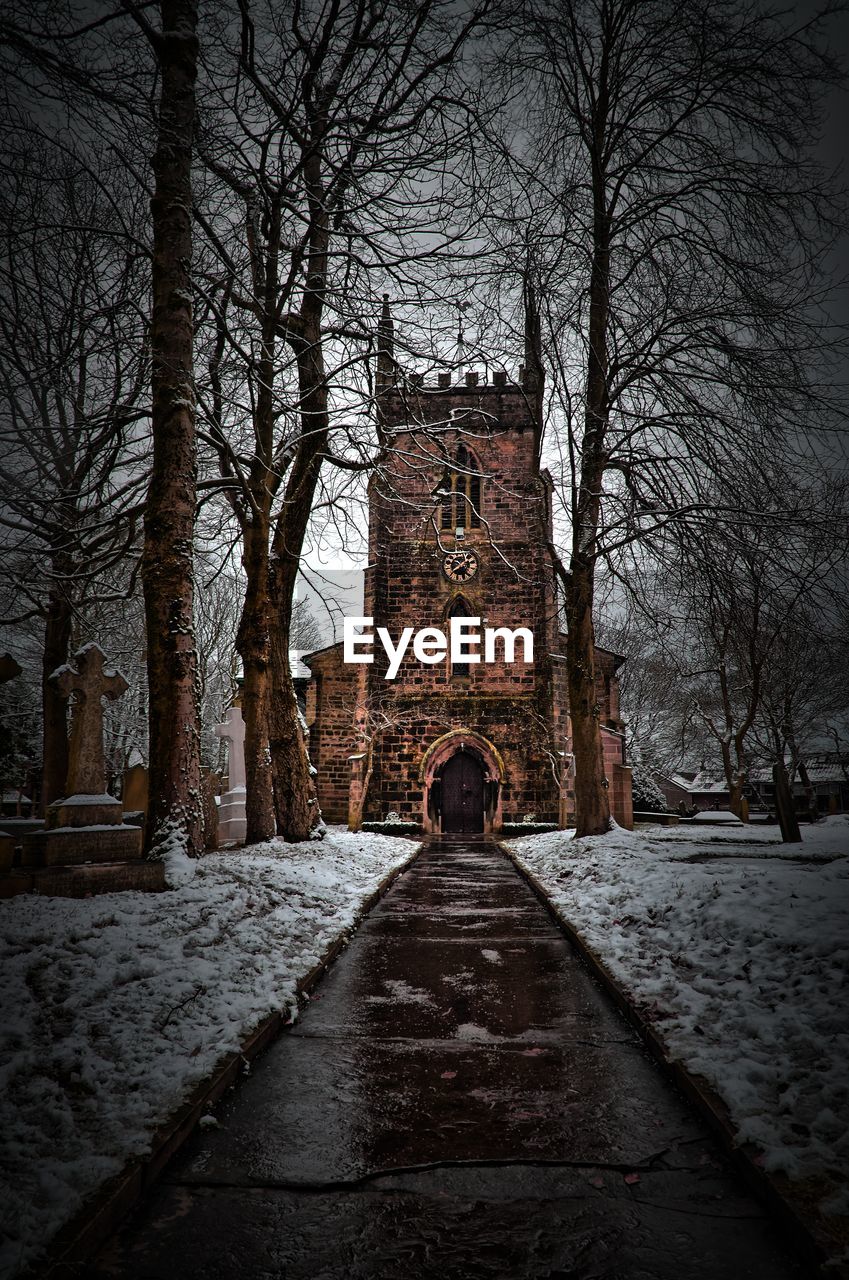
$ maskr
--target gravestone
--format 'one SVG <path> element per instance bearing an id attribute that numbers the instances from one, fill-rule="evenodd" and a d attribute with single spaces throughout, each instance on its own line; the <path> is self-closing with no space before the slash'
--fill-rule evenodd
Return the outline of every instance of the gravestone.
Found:
<path id="1" fill-rule="evenodd" d="M 221 797 L 218 813 L 218 834 L 220 843 L 243 843 L 246 836 L 246 780 L 244 747 L 245 727 L 240 708 L 232 705 L 228 710 L 222 723 L 214 727 L 214 734 L 228 743 L 228 789 Z"/>
<path id="2" fill-rule="evenodd" d="M 0 831 L 0 876 L 11 869 L 13 862 L 15 843 L 13 836 L 5 828 Z M 0 683 L 4 683 L 21 674 L 21 667 L 9 654 L 2 654 L 0 658 Z"/>
<path id="3" fill-rule="evenodd" d="M 22 673 L 22 669 L 15 659 L 8 654 L 0 655 L 0 683 L 4 683 L 15 678 Z"/>
<path id="4" fill-rule="evenodd" d="M 217 773 L 208 769 L 201 769 L 201 792 L 203 811 L 204 845 L 204 851 L 215 851 L 219 845 L 219 827 L 218 798 L 220 791 L 220 779 Z"/>
<path id="5" fill-rule="evenodd" d="M 4 875 L 11 870 L 13 865 L 15 845 L 14 837 L 8 832 L 4 830 L 0 830 L 0 875 Z"/>
<path id="6" fill-rule="evenodd" d="M 135 762 L 132 754 L 123 773 L 122 790 L 122 805 L 125 812 L 130 812 L 147 814 L 149 795 L 149 788 L 148 771 L 141 759 Z"/>
<path id="7" fill-rule="evenodd" d="M 22 868 L 36 891 L 75 896 L 124 888 L 153 889 L 164 886 L 164 871 L 161 863 L 142 862 L 142 830 L 123 822 L 123 804 L 107 793 L 103 740 L 103 698 L 114 699 L 124 694 L 128 684 L 118 672 L 106 665 L 104 652 L 93 642 L 78 650 L 71 665 L 61 667 L 50 677 L 64 697 L 73 698 L 66 795 L 48 806 L 45 829 L 22 838 Z"/>

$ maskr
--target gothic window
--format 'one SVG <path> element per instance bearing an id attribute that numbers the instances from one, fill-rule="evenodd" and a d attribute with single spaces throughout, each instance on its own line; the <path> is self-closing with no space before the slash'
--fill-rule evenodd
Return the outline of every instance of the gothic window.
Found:
<path id="1" fill-rule="evenodd" d="M 469 603 L 463 596 L 457 596 L 451 604 L 447 616 L 450 631 L 450 618 L 465 618 L 475 616 Z M 456 662 L 451 665 L 451 678 L 468 678 L 471 674 L 470 664 L 466 662 Z"/>
<path id="2" fill-rule="evenodd" d="M 442 530 L 453 530 L 459 528 L 479 528 L 481 524 L 481 477 L 477 460 L 469 449 L 462 443 L 457 446 L 452 469 L 446 469 L 446 474 L 440 486 L 442 492 L 441 525 Z"/>

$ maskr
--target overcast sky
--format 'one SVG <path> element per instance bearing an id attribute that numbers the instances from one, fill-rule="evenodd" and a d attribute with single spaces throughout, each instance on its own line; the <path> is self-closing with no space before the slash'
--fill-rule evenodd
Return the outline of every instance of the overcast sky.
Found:
<path id="1" fill-rule="evenodd" d="M 828 114 L 818 152 L 823 161 L 831 167 L 841 166 L 844 185 L 849 181 L 849 86 L 831 93 Z M 849 76 L 849 11 L 833 15 L 828 19 L 829 47 L 834 56 L 842 61 L 845 75 Z M 835 279 L 843 278 L 849 273 L 849 225 L 844 230 L 839 248 L 834 256 Z M 844 284 L 838 301 L 836 319 L 849 325 L 849 288 Z M 822 7 L 811 0 L 797 0 L 795 8 L 801 17 L 806 17 Z"/>

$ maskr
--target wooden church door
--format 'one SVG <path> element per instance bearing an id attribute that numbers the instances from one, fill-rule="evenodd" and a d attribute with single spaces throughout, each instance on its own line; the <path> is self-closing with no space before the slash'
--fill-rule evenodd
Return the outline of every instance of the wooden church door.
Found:
<path id="1" fill-rule="evenodd" d="M 471 833 L 484 831 L 484 773 L 482 765 L 473 755 L 461 750 L 448 760 L 442 770 L 441 783 L 442 831 L 448 833 Z"/>

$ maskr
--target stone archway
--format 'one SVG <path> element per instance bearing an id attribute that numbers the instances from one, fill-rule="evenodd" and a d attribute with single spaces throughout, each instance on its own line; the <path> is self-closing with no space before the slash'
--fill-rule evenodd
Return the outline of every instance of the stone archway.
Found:
<path id="1" fill-rule="evenodd" d="M 482 808 L 482 822 L 469 826 L 464 821 L 459 829 L 489 832 L 500 830 L 502 822 L 501 787 L 505 777 L 504 763 L 499 751 L 489 740 L 472 730 L 460 728 L 449 731 L 432 743 L 423 756 L 419 771 L 419 779 L 423 785 L 423 830 L 437 834 L 445 829 L 443 822 L 443 771 L 455 757 L 461 757 L 450 767 L 447 780 L 450 791 L 456 792 L 456 787 L 473 789 L 465 792 L 468 807 Z M 457 824 L 457 798 L 449 796 L 449 822 Z M 473 791 L 479 784 L 482 792 L 480 803 Z"/>

